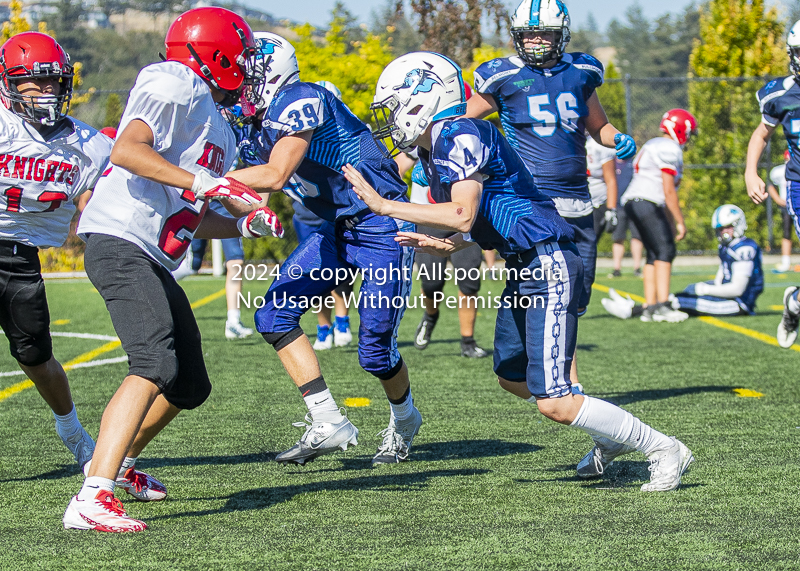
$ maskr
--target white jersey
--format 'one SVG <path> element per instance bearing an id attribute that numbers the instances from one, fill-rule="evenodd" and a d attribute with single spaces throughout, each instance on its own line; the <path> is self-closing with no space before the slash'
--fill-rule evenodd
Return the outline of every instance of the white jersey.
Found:
<path id="1" fill-rule="evenodd" d="M 605 204 L 607 200 L 607 187 L 603 173 L 603 166 L 610 161 L 614 161 L 616 154 L 615 150 L 599 144 L 591 137 L 587 137 L 586 143 L 587 159 L 587 171 L 589 190 L 593 207 L 597 208 Z"/>
<path id="2" fill-rule="evenodd" d="M 94 186 L 107 164 L 113 141 L 84 123 L 70 118 L 60 124 L 60 129 L 45 140 L 34 127 L 0 104 L 0 240 L 13 241 L 41 248 L 62 246 L 67 237 L 75 208 L 73 199 Z"/>
<path id="3" fill-rule="evenodd" d="M 778 189 L 780 198 L 784 201 L 786 201 L 787 193 L 787 181 L 785 176 L 786 164 L 782 164 L 771 169 L 769 176 L 771 183 Z"/>
<path id="4" fill-rule="evenodd" d="M 622 203 L 624 204 L 635 198 L 644 199 L 663 206 L 665 201 L 662 172 L 673 174 L 676 188 L 677 188 L 681 180 L 683 168 L 683 154 L 680 145 L 668 137 L 658 137 L 650 140 L 642 146 L 634 161 L 634 175 L 622 198 Z"/>
<path id="5" fill-rule="evenodd" d="M 150 126 L 154 139 L 153 149 L 169 162 L 195 174 L 204 169 L 215 176 L 223 176 L 231 167 L 236 155 L 236 146 L 233 132 L 217 109 L 208 86 L 193 70 L 178 62 L 166 61 L 148 66 L 141 70 L 131 93 L 119 127 L 121 133 L 131 121 L 138 119 Z M 191 192 L 151 181 L 133 174 L 115 165 L 98 183 L 94 195 L 81 217 L 77 233 L 83 238 L 92 232 L 118 237 L 136 244 L 157 261 L 171 271 L 178 267 L 207 208 L 205 201 L 194 201 Z"/>

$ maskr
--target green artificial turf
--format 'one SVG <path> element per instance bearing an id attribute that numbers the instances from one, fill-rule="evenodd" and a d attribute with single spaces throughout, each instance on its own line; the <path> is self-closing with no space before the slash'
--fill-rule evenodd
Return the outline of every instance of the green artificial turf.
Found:
<path id="1" fill-rule="evenodd" d="M 489 359 L 473 361 L 460 357 L 456 311 L 443 311 L 428 350 L 416 351 L 411 342 L 422 311 L 409 309 L 400 328 L 399 345 L 410 371 L 414 396 L 425 421 L 406 464 L 370 468 L 370 461 L 390 412 L 378 381 L 359 368 L 354 346 L 318 354 L 324 375 L 339 404 L 352 397 L 370 398 L 371 405 L 347 410 L 360 432 L 358 447 L 319 459 L 306 467 L 284 467 L 271 460 L 302 434 L 290 424 L 301 420 L 307 410 L 272 349 L 258 336 L 237 342 L 224 339 L 224 297 L 196 309 L 214 389 L 205 406 L 181 414 L 144 452 L 138 466 L 169 486 L 169 499 L 153 505 L 122 499 L 128 512 L 150 526 L 144 533 L 119 535 L 63 530 L 61 520 L 65 507 L 82 483 L 77 468 L 55 433 L 53 418 L 34 388 L 0 401 L 0 570 L 21 571 L 31 569 L 238 569 L 357 570 L 434 569 L 552 570 L 800 569 L 800 503 L 798 490 L 800 403 L 797 375 L 799 354 L 693 319 L 681 324 L 623 322 L 604 313 L 596 290 L 588 314 L 579 321 L 579 376 L 586 392 L 615 402 L 663 432 L 680 437 L 697 458 L 677 492 L 645 494 L 638 489 L 649 477 L 646 459 L 637 453 L 618 459 L 603 480 L 585 482 L 575 477 L 575 464 L 592 446 L 584 432 L 547 421 L 534 407 L 499 389 Z M 103 301 L 87 281 L 47 283 L 52 319 L 71 321 L 52 330 L 114 335 Z M 102 410 L 126 373 L 125 363 L 69 371 L 80 418 L 91 434 L 97 435 Z M 794 279 L 770 274 L 758 316 L 723 320 L 774 336 L 783 288 Z M 106 343 L 101 341 L 56 337 L 55 354 L 63 363 Z M 181 282 L 193 302 L 222 289 L 222 279 L 191 278 Z M 495 311 L 481 310 L 475 339 L 490 348 Z M 713 276 L 713 268 L 689 269 L 675 275 L 673 289 Z M 642 295 L 640 280 L 600 278 L 597 282 Z M 0 372 L 16 370 L 12 357 L 0 353 Z M 764 393 L 759 399 L 738 397 L 735 387 Z M 262 294 L 269 282 L 246 282 L 253 295 Z M 0 391 L 25 379 L 0 376 Z M 307 315 L 302 325 L 313 335 L 316 316 Z M 500 291 L 501 284 L 484 283 L 484 290 Z M 97 359 L 124 355 L 119 348 Z M 245 310 L 244 322 L 250 324 L 253 310 Z"/>

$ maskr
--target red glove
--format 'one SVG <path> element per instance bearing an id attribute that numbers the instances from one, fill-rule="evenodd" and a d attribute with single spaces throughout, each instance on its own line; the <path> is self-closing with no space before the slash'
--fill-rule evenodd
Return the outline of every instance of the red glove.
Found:
<path id="1" fill-rule="evenodd" d="M 241 218 L 238 222 L 239 228 L 243 237 L 248 238 L 258 238 L 270 235 L 277 238 L 282 238 L 284 234 L 284 230 L 277 216 L 272 210 L 265 206 L 258 209 L 252 212 L 245 218 Z"/>
<path id="2" fill-rule="evenodd" d="M 249 205 L 257 204 L 263 200 L 254 190 L 234 179 L 218 178 L 213 177 L 205 171 L 201 171 L 195 175 L 194 183 L 191 189 L 197 199 L 206 200 L 223 198 L 237 200 Z"/>

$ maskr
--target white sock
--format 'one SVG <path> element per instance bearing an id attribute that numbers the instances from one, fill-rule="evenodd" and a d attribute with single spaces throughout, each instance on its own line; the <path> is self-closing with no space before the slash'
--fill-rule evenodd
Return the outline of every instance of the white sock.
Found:
<path id="1" fill-rule="evenodd" d="M 414 407 L 411 392 L 409 389 L 409 393 L 406 399 L 401 404 L 395 404 L 390 402 L 390 406 L 392 414 L 396 420 L 405 420 L 411 417 Z"/>
<path id="2" fill-rule="evenodd" d="M 66 415 L 61 416 L 53 413 L 56 423 L 56 429 L 58 434 L 63 440 L 81 430 L 82 426 L 79 422 L 74 404 L 73 405 L 71 412 Z"/>
<path id="3" fill-rule="evenodd" d="M 781 265 L 785 267 L 789 267 L 790 265 L 790 255 L 782 255 L 782 259 L 781 257 L 782 262 Z"/>
<path id="4" fill-rule="evenodd" d="M 227 312 L 227 322 L 231 324 L 238 323 L 240 322 L 241 315 L 241 311 L 238 309 L 229 309 Z"/>
<path id="5" fill-rule="evenodd" d="M 118 473 L 118 477 L 122 477 L 128 469 L 134 467 L 138 457 L 128 457 L 126 456 L 123 461 Z"/>
<path id="6" fill-rule="evenodd" d="M 303 397 L 306 405 L 312 417 L 314 422 L 325 422 L 338 423 L 343 417 L 329 389 L 325 389 L 324 391 Z"/>
<path id="7" fill-rule="evenodd" d="M 633 447 L 649 456 L 654 451 L 672 446 L 672 440 L 665 435 L 657 431 L 628 412 L 609 402 L 596 398 L 584 396 L 584 402 L 576 418 L 571 425 L 580 428 L 591 435 L 605 437 L 616 442 L 623 443 Z"/>
<path id="8" fill-rule="evenodd" d="M 115 484 L 113 480 L 96 476 L 85 478 L 82 488 L 78 494 L 78 499 L 81 501 L 85 501 L 94 500 L 100 490 L 105 490 L 113 493 Z"/>
<path id="9" fill-rule="evenodd" d="M 797 290 L 794 294 L 790 295 L 787 301 L 787 306 L 789 310 L 793 313 L 800 313 L 800 302 L 797 298 L 797 294 L 799 290 Z"/>

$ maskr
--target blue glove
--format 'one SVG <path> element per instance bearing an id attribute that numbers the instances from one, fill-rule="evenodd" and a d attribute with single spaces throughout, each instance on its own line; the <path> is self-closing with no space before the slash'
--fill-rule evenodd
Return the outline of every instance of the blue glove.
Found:
<path id="1" fill-rule="evenodd" d="M 623 161 L 632 157 L 636 154 L 637 149 L 635 141 L 630 135 L 624 134 L 616 134 L 614 137 L 615 148 L 617 157 Z"/>
<path id="2" fill-rule="evenodd" d="M 412 177 L 411 175 L 412 182 L 420 186 L 425 187 L 429 186 L 429 182 L 426 174 L 422 166 L 421 162 L 417 162 L 412 171 Z"/>

